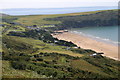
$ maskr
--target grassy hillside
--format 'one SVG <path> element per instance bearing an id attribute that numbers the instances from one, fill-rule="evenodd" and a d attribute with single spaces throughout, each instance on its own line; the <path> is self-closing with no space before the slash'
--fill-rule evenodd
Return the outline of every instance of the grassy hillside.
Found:
<path id="1" fill-rule="evenodd" d="M 17 70 L 11 67 L 10 61 L 7 61 L 3 60 L 2 63 L 3 63 L 2 66 L 2 72 L 3 70 L 2 77 L 5 78 L 46 78 L 46 76 L 37 74 L 36 72 L 28 70 L 24 71 L 26 70 L 22 71 L 24 70 Z"/>
<path id="2" fill-rule="evenodd" d="M 76 13 L 68 14 L 48 15 L 39 15 L 19 16 L 3 16 L 3 23 L 1 23 L 2 27 L 1 25 L 2 36 L 0 36 L 1 39 L 2 37 L 2 49 L 0 52 L 2 52 L 3 67 L 2 70 L 3 72 L 2 77 L 5 78 L 57 78 L 55 79 L 64 78 L 69 78 L 73 79 L 78 78 L 76 79 L 83 78 L 107 78 L 105 79 L 114 78 L 118 78 L 119 72 L 120 62 L 115 60 L 104 57 L 101 55 L 94 56 L 90 56 L 91 54 L 96 53 L 95 51 L 91 50 L 83 49 L 79 47 L 77 47 L 74 43 L 56 39 L 51 36 L 51 32 L 52 33 L 49 29 L 45 28 L 45 29 L 40 27 L 47 27 L 54 24 L 56 25 L 53 27 L 59 27 L 59 26 L 55 24 L 62 24 L 62 18 L 56 21 L 49 20 L 49 21 L 45 19 L 55 19 L 61 16 L 66 16 L 68 16 L 64 18 L 68 19 L 68 17 L 73 16 L 77 19 L 76 16 L 85 15 L 95 14 L 99 12 L 101 13 L 101 11 L 95 11 L 93 12 Z"/>
<path id="3" fill-rule="evenodd" d="M 87 56 L 95 52 L 89 51 L 88 53 L 88 50 L 79 49 L 75 52 L 74 48 L 71 48 L 71 50 L 66 50 L 66 47 L 62 46 L 52 46 L 41 41 L 33 39 L 27 38 L 18 37 L 10 36 L 4 36 L 3 39 L 3 62 L 7 63 L 7 64 L 3 64 L 3 68 L 5 67 L 5 70 L 4 69 L 3 72 L 4 73 L 3 77 L 16 77 L 16 75 L 18 75 L 20 76 L 17 77 L 29 77 L 32 78 L 37 71 L 37 74 L 41 76 L 51 77 L 50 76 L 58 78 L 65 78 L 63 77 L 70 78 L 68 77 L 74 78 L 72 77 L 76 78 L 80 77 L 81 78 L 103 78 L 117 78 L 118 74 L 117 72 L 118 70 L 118 61 L 115 61 L 101 56 L 93 57 L 91 57 Z M 23 72 L 23 76 L 20 75 L 19 74 L 21 73 L 22 70 Z M 12 68 L 13 72 L 11 75 L 10 72 Z M 29 73 L 25 72 L 29 70 L 31 72 Z M 29 76 L 24 76 L 25 75 L 24 74 L 28 74 L 28 75 Z M 8 69 L 11 68 L 10 70 L 6 70 L 7 69 Z M 33 71 L 35 72 L 32 73 L 32 70 Z M 18 72 L 14 71 L 17 70 Z M 78 50 L 80 51 L 78 52 L 77 52 Z M 30 76 L 31 73 L 32 76 Z M 15 72 L 16 74 L 14 74 Z M 74 72 L 74 76 L 73 74 Z M 8 66 L 10 67 L 7 67 Z"/>
<path id="4" fill-rule="evenodd" d="M 65 28 L 70 28 L 74 27 L 72 28 L 84 27 L 99 26 L 114 26 L 118 25 L 118 11 L 116 10 L 110 10 L 106 11 L 103 11 L 89 14 L 85 15 L 87 14 L 80 15 L 68 16 L 61 16 L 54 18 L 47 18 L 44 20 L 51 21 L 61 21 L 61 24 L 58 24 L 57 26 Z"/>
<path id="5" fill-rule="evenodd" d="M 46 43 L 42 41 L 37 39 L 37 40 L 31 37 L 32 38 L 24 37 L 3 35 L 3 61 L 4 62 L 8 64 L 3 64 L 3 73 L 4 73 L 3 77 L 6 78 L 10 78 L 17 77 L 21 78 L 26 77 L 24 78 L 30 77 L 28 78 L 38 77 L 36 78 L 42 77 L 46 77 L 67 78 L 117 78 L 118 74 L 118 64 L 120 64 L 118 61 L 112 60 L 108 58 L 101 56 L 91 57 L 88 55 L 95 53 L 94 51 L 90 50 L 86 50 L 79 48 L 80 49 L 72 48 L 72 47 L 68 50 L 67 51 L 67 46 L 60 46 L 55 44 L 53 45 L 49 44 L 51 43 Z M 19 74 L 21 73 L 22 70 L 24 74 L 20 75 Z M 28 75 L 27 71 L 31 72 Z M 12 75 L 11 73 L 10 75 L 12 69 L 13 71 Z M 37 74 L 35 77 L 34 74 Z M 26 75 L 26 76 L 24 75 L 25 73 Z M 4 66 L 5 65 L 7 66 Z M 14 74 L 15 73 L 17 74 Z"/>

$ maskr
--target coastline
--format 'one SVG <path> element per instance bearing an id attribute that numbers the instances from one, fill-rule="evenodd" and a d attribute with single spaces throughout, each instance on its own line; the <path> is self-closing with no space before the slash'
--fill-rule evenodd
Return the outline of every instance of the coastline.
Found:
<path id="1" fill-rule="evenodd" d="M 119 45 L 120 47 L 119 42 L 112 41 L 108 39 L 103 38 L 105 39 L 102 38 L 89 35 L 83 34 L 84 33 L 81 34 L 70 31 L 69 32 L 71 33 L 82 36 L 89 38 L 93 40 L 95 40 L 99 42 L 106 43 L 104 44 L 109 44 L 115 46 L 119 47 L 117 46 Z"/>
<path id="2" fill-rule="evenodd" d="M 99 41 L 96 40 L 89 37 L 74 33 L 70 32 L 61 32 L 63 33 L 55 34 L 56 35 L 52 34 L 52 36 L 61 40 L 70 41 L 77 45 L 78 46 L 84 49 L 89 49 L 93 50 L 97 52 L 101 52 L 105 54 L 102 55 L 110 58 L 111 58 L 115 60 L 119 60 L 118 57 L 118 46 L 117 46 L 110 44 Z"/>

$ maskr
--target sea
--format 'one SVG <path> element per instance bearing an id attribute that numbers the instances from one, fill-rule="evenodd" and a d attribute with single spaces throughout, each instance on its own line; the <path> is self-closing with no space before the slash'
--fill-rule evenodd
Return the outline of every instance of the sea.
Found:
<path id="1" fill-rule="evenodd" d="M 3 9 L 1 10 L 0 8 L 0 13 L 5 13 L 11 15 L 40 15 L 55 14 L 63 14 L 70 13 L 85 12 L 92 11 L 103 10 L 118 9 L 118 7 L 116 6 L 95 6 L 93 7 L 76 7 L 62 8 L 17 8 L 7 9 Z"/>
<path id="2" fill-rule="evenodd" d="M 4 13 L 10 15 L 42 15 L 57 14 L 63 14 L 70 13 L 85 12 L 92 11 L 105 10 L 118 9 L 118 7 L 116 6 L 96 6 L 92 7 L 77 7 L 61 8 L 18 8 L 8 9 L 4 9 L 0 10 L 0 13 Z M 75 28 L 71 29 L 71 32 L 78 33 L 76 34 L 81 34 L 95 39 L 101 41 L 103 41 L 109 43 L 116 44 L 120 43 L 118 40 L 118 26 L 103 26 L 101 27 L 89 27 L 79 28 Z"/>
<path id="3" fill-rule="evenodd" d="M 118 37 L 119 35 L 119 31 L 118 33 L 119 27 L 117 26 L 103 26 L 99 27 L 90 27 L 76 28 L 72 28 L 69 30 L 73 33 L 79 34 L 85 36 L 92 38 L 96 40 L 101 41 L 106 43 L 110 43 L 111 44 L 116 45 L 120 44 Z"/>

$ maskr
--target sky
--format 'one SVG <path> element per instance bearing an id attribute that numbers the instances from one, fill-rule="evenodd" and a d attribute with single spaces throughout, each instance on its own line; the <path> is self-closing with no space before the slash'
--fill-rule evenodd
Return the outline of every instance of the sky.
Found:
<path id="1" fill-rule="evenodd" d="M 72 7 L 82 7 L 97 6 L 118 6 L 118 4 L 119 0 L 0 0 L 0 9 L 16 8 L 57 8 Z"/>

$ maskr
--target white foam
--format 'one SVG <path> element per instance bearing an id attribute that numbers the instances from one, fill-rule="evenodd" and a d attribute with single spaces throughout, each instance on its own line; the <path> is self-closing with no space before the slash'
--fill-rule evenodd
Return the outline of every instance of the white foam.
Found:
<path id="1" fill-rule="evenodd" d="M 89 37 L 97 40 L 102 41 L 109 43 L 115 44 L 116 45 L 120 45 L 120 42 L 114 41 L 111 40 L 106 38 L 102 38 L 98 36 L 88 35 L 90 34 L 85 34 L 82 32 L 74 31 L 70 31 L 77 34 L 81 34 L 81 35 Z"/>

